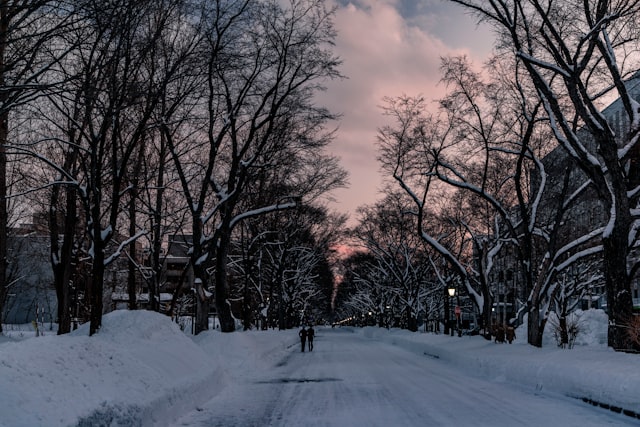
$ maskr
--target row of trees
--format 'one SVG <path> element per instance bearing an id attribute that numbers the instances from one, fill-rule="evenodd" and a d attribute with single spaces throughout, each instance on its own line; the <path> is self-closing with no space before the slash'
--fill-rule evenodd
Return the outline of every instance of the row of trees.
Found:
<path id="1" fill-rule="evenodd" d="M 554 137 L 587 178 L 585 184 L 594 189 L 608 214 L 607 223 L 602 229 L 592 231 L 600 239 L 610 322 L 609 329 L 609 345 L 617 349 L 626 347 L 626 328 L 632 321 L 633 311 L 631 283 L 638 269 L 638 260 L 632 253 L 638 243 L 637 213 L 639 188 L 637 161 L 638 157 L 638 107 L 625 81 L 639 70 L 636 53 L 640 37 L 636 23 L 640 10 L 640 4 L 635 1 L 615 1 L 601 0 L 585 2 L 529 1 L 496 1 L 488 5 L 483 2 L 454 0 L 489 22 L 499 33 L 505 54 L 516 61 L 524 77 L 530 90 L 520 89 L 521 93 L 534 103 L 540 103 Z M 619 99 L 623 105 L 623 120 L 630 126 L 621 132 L 609 123 L 602 112 L 604 96 Z"/>
<path id="2" fill-rule="evenodd" d="M 542 157 L 549 153 L 549 133 L 545 131 L 545 120 L 540 115 L 539 105 L 534 105 L 524 114 L 520 114 L 518 92 L 513 90 L 509 80 L 485 82 L 463 57 L 443 60 L 443 78 L 451 92 L 440 101 L 437 113 L 427 113 L 423 98 L 402 97 L 388 100 L 386 111 L 394 120 L 394 124 L 380 130 L 381 163 L 402 190 L 409 204 L 405 212 L 414 218 L 418 234 L 439 261 L 432 263 L 436 277 L 450 271 L 457 277 L 481 314 L 481 327 L 486 329 L 492 322 L 497 262 L 509 252 L 515 253 L 512 269 L 528 299 L 527 303 L 529 343 L 541 346 L 544 326 L 556 296 L 560 294 L 579 299 L 580 292 L 566 292 L 575 282 L 560 281 L 560 276 L 572 264 L 592 262 L 593 248 L 583 248 L 584 235 L 571 242 L 563 241 L 561 231 L 566 215 L 585 187 L 580 187 L 569 197 L 570 182 L 568 176 L 557 186 L 546 184 L 547 174 Z M 506 76 L 501 69 L 492 69 L 488 74 Z"/>
<path id="3" fill-rule="evenodd" d="M 229 267 L 230 281 L 235 282 L 230 298 L 232 306 L 239 306 L 235 313 L 241 313 L 245 329 L 258 324 L 261 328 L 276 327 L 283 329 L 298 326 L 303 322 L 325 320 L 330 314 L 334 287 L 333 268 L 338 260 L 334 249 L 340 237 L 345 218 L 339 215 L 328 214 L 325 209 L 314 207 L 304 207 L 286 216 L 270 216 L 246 221 L 240 232 L 240 239 L 234 239 L 235 247 L 231 251 Z"/>
<path id="4" fill-rule="evenodd" d="M 425 302 L 441 295 L 433 285 L 428 251 L 416 235 L 413 221 L 404 214 L 403 210 L 406 206 L 400 198 L 390 195 L 374 205 L 359 208 L 359 223 L 352 231 L 352 243 L 357 250 L 345 259 L 345 271 L 338 299 L 341 316 L 358 315 L 364 313 L 373 317 L 380 326 L 388 326 L 393 319 L 400 318 L 400 326 L 415 331 L 418 326 L 418 320 L 433 313 L 434 303 L 429 307 Z"/>
<path id="5" fill-rule="evenodd" d="M 566 313 L 568 301 L 578 299 L 588 283 L 594 280 L 598 262 L 604 275 L 609 316 L 609 345 L 617 349 L 628 348 L 627 328 L 633 321 L 631 285 L 639 266 L 639 258 L 633 255 L 638 243 L 638 105 L 627 82 L 637 72 L 639 2 L 629 1 L 562 2 L 558 1 L 474 1 L 454 0 L 496 28 L 498 39 L 496 54 L 481 73 L 475 72 L 465 58 L 443 59 L 443 79 L 450 92 L 439 101 L 437 111 L 429 112 L 422 97 L 387 98 L 385 109 L 393 123 L 379 130 L 380 162 L 396 184 L 389 193 L 402 189 L 410 205 L 404 212 L 413 218 L 418 236 L 444 263 L 432 262 L 431 266 L 444 265 L 456 275 L 488 325 L 493 301 L 489 279 L 497 257 L 506 247 L 513 251 L 527 300 L 529 343 L 540 347 L 545 324 L 551 309 Z M 606 221 L 594 225 L 583 219 L 581 226 L 573 229 L 568 240 L 565 225 L 584 199 L 599 200 Z M 629 126 L 615 126 L 602 113 L 605 102 L 617 99 L 622 103 L 622 122 Z M 459 238 L 451 239 L 453 232 L 443 232 L 436 224 L 449 224 L 448 230 L 459 230 Z M 551 159 L 566 158 L 568 162 L 550 165 Z M 551 153 L 559 145 L 562 154 Z"/>
<path id="6" fill-rule="evenodd" d="M 2 29 L 0 73 L 15 80 L 1 85 L 11 97 L 2 101 L 4 128 L 0 129 L 2 183 L 10 183 L 10 188 L 0 188 L 2 227 L 9 222 L 7 202 L 26 202 L 34 209 L 47 207 L 60 333 L 70 330 L 70 284 L 77 280 L 81 264 L 88 265 L 86 272 L 92 334 L 100 330 L 106 268 L 120 257 L 128 257 L 129 306 L 135 308 L 136 272 L 141 270 L 148 285 L 151 308 L 158 309 L 164 240 L 168 234 L 191 234 L 189 253 L 197 305 L 196 333 L 208 328 L 209 304 L 213 295 L 223 332 L 236 328 L 231 306 L 243 288 L 246 307 L 250 307 L 265 275 L 250 273 L 270 265 L 280 290 L 270 288 L 268 295 L 280 293 L 280 302 L 307 301 L 315 291 L 300 289 L 321 277 L 331 281 L 325 264 L 330 261 L 330 239 L 318 231 L 318 224 L 333 221 L 337 227 L 342 222 L 320 204 L 329 191 L 345 184 L 346 172 L 323 150 L 333 137 L 326 124 L 335 116 L 314 103 L 313 96 L 328 79 L 339 78 L 339 61 L 331 51 L 334 35 L 330 11 L 321 0 L 262 1 L 238 0 L 118 0 L 106 1 L 85 0 L 45 1 L 2 1 L 1 14 Z M 294 254 L 306 253 L 313 260 L 296 270 L 289 259 Z M 151 261 L 143 270 L 135 244 L 142 242 Z M 294 298 L 283 289 L 293 282 L 306 298 Z M 6 270 L 6 239 L 0 243 L 1 270 Z M 230 278 L 245 271 L 244 288 Z M 8 283 L 0 287 L 0 304 L 4 302 Z M 271 263 L 255 263 L 268 255 Z M 305 220 L 292 222 L 292 214 Z M 252 316 L 244 313 L 245 325 Z"/>

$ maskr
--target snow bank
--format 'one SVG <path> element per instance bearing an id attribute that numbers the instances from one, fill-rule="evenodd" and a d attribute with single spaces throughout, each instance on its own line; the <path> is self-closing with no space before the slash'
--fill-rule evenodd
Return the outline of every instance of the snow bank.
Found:
<path id="1" fill-rule="evenodd" d="M 538 348 L 526 345 L 526 331 L 518 330 L 518 339 L 512 344 L 497 344 L 478 336 L 457 337 L 375 328 L 366 328 L 361 332 L 367 337 L 396 345 L 416 353 L 435 358 L 452 365 L 471 375 L 519 385 L 534 390 L 560 394 L 599 403 L 603 405 L 640 414 L 640 359 L 639 355 L 616 352 L 601 343 L 603 324 L 602 315 L 595 310 L 589 310 L 581 318 L 582 335 L 578 335 L 577 346 L 570 350 L 558 348 L 552 338 L 546 347 Z"/>
<path id="2" fill-rule="evenodd" d="M 247 372 L 269 368 L 297 343 L 297 333 L 272 331 L 252 331 L 245 333 L 223 334 L 216 331 L 205 332 L 195 337 L 189 337 L 165 316 L 153 312 L 120 310 L 106 315 L 99 333 L 89 338 L 88 323 L 69 335 L 59 336 L 47 331 L 45 336 L 35 338 L 33 331 L 24 330 L 12 331 L 9 337 L 0 335 L 0 427 L 69 426 L 166 426 L 185 413 L 194 410 L 219 393 L 230 383 L 230 371 L 241 371 L 246 367 Z"/>
<path id="3" fill-rule="evenodd" d="M 299 351 L 297 331 L 253 331 L 228 334 L 212 331 L 190 338 L 166 317 L 152 312 L 122 310 L 105 315 L 101 332 L 92 337 L 88 337 L 88 324 L 70 335 L 29 338 L 20 331 L 20 337 L 0 340 L 0 427 L 71 426 L 167 426 L 184 414 L 197 409 L 240 377 L 271 369 Z M 581 333 L 573 350 L 558 349 L 553 342 L 540 349 L 526 345 L 526 331 L 519 329 L 515 344 L 496 344 L 479 337 L 456 337 L 377 328 L 352 329 L 354 333 L 402 347 L 425 357 L 436 358 L 469 374 L 548 393 L 555 393 L 595 401 L 640 414 L 640 356 L 615 352 L 602 343 L 602 334 L 606 327 L 606 315 L 593 310 L 580 314 Z"/>
<path id="4" fill-rule="evenodd" d="M 574 346 L 607 347 L 607 342 L 608 316 L 604 310 L 598 309 L 592 309 L 587 311 L 577 310 L 569 315 L 567 319 L 568 325 L 576 325 L 579 331 L 576 337 Z M 551 312 L 543 334 L 543 347 L 552 347 L 557 345 L 554 328 L 559 322 L 555 313 Z M 527 316 L 525 313 L 524 320 L 524 324 L 518 328 L 518 333 L 522 338 L 527 336 Z M 526 339 L 520 341 L 521 344 L 526 344 Z"/>
<path id="5" fill-rule="evenodd" d="M 149 425 L 167 425 L 172 415 L 167 411 L 182 407 L 190 408 L 211 398 L 209 385 L 214 381 L 219 381 L 220 373 L 202 350 L 165 316 L 146 311 L 116 311 L 104 317 L 102 330 L 93 337 L 88 337 L 88 324 L 70 334 L 60 337 L 53 335 L 13 342 L 5 342 L 0 345 L 0 425 L 13 427 L 84 425 L 88 426 Z"/>

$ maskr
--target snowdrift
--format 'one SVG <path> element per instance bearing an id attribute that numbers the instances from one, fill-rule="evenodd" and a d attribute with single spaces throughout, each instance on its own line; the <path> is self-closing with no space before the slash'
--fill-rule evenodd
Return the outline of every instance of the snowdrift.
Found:
<path id="1" fill-rule="evenodd" d="M 102 330 L 93 337 L 88 337 L 88 324 L 65 336 L 47 336 L 15 342 L 5 342 L 0 347 L 0 425 L 9 427 L 56 426 L 111 426 L 126 425 L 147 426 L 166 425 L 173 412 L 182 407 L 186 410 L 211 398 L 211 382 L 220 380 L 221 372 L 201 349 L 165 316 L 146 311 L 116 311 L 104 317 Z"/>
<path id="2" fill-rule="evenodd" d="M 435 358 L 454 366 L 470 375 L 519 385 L 536 391 L 573 397 L 619 412 L 624 412 L 635 417 L 640 415 L 640 355 L 617 352 L 606 346 L 607 317 L 601 309 L 577 313 L 582 331 L 576 339 L 576 346 L 572 349 L 559 349 L 553 340 L 553 331 L 546 329 L 543 349 L 526 344 L 526 328 L 518 328 L 516 341 L 512 344 L 497 344 L 478 336 L 453 336 L 413 333 L 398 330 L 393 331 L 377 328 L 366 328 L 362 333 L 369 338 L 388 342 L 416 353 Z"/>
<path id="3" fill-rule="evenodd" d="M 253 331 L 228 334 L 211 331 L 192 337 L 186 335 L 166 317 L 152 312 L 123 310 L 110 313 L 103 318 L 103 329 L 93 337 L 88 337 L 88 324 L 69 335 L 10 340 L 5 337 L 0 342 L 0 427 L 112 426 L 166 426 L 225 390 L 238 375 L 251 375 L 271 369 L 299 349 L 297 331 Z M 353 333 L 401 347 L 424 357 L 431 357 L 471 375 L 513 384 L 540 392 L 574 397 L 640 415 L 640 356 L 616 352 L 606 347 L 606 314 L 591 310 L 580 315 L 583 333 L 572 350 L 559 349 L 549 340 L 541 350 L 525 344 L 526 331 L 519 329 L 515 344 L 497 344 L 476 336 L 456 337 L 377 328 L 352 329 Z M 552 333 L 545 334 L 551 340 Z"/>

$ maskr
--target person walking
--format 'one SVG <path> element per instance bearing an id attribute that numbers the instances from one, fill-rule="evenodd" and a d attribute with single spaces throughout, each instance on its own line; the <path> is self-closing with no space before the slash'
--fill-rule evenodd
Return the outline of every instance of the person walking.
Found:
<path id="1" fill-rule="evenodd" d="M 309 326 L 309 328 L 307 331 L 308 347 L 309 351 L 312 351 L 313 349 L 313 343 L 315 332 L 312 326 Z"/>
<path id="2" fill-rule="evenodd" d="M 305 347 L 307 336 L 307 331 L 304 326 L 303 326 L 300 332 L 299 331 L 299 335 L 301 342 L 301 351 L 303 352 L 305 351 Z"/>

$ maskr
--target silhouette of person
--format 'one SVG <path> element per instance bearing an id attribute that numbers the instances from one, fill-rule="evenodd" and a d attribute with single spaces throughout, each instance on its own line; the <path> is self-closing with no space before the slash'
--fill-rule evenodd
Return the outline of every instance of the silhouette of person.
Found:
<path id="1" fill-rule="evenodd" d="M 303 352 L 305 351 L 305 347 L 307 336 L 307 331 L 304 326 L 303 326 L 302 330 L 299 332 L 299 336 L 301 341 L 301 351 Z"/>
<path id="2" fill-rule="evenodd" d="M 309 328 L 307 331 L 308 347 L 309 351 L 312 351 L 313 349 L 313 341 L 315 333 L 315 332 L 312 326 L 309 326 Z"/>

